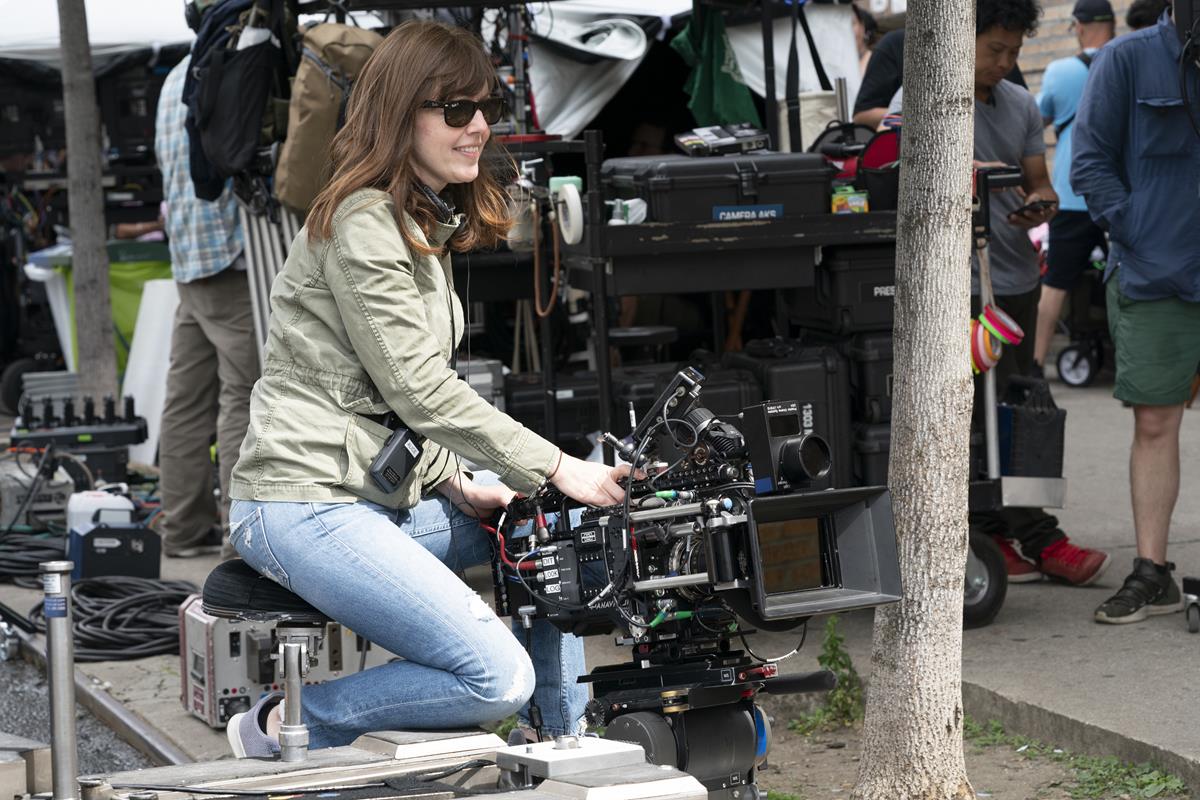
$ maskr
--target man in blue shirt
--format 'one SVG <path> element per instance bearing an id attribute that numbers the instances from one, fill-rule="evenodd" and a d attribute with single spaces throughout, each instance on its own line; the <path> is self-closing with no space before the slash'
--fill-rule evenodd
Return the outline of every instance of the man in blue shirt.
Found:
<path id="1" fill-rule="evenodd" d="M 216 202 L 197 199 L 189 167 L 189 140 L 185 125 L 187 109 L 182 100 L 190 55 L 170 72 L 160 94 L 156 118 L 155 153 L 163 178 L 166 228 L 179 301 L 174 320 L 160 439 L 162 520 L 156 525 L 164 540 L 163 549 L 168 557 L 189 557 L 221 549 L 223 528 L 228 522 L 227 483 L 249 423 L 250 392 L 260 372 L 237 204 L 229 182 Z M 214 503 L 213 470 L 210 449 L 214 434 L 217 442 L 221 504 Z M 214 0 L 196 0 L 195 7 L 203 14 Z"/>
<path id="2" fill-rule="evenodd" d="M 1185 64 L 1186 96 L 1181 90 L 1181 43 L 1171 18 L 1164 13 L 1157 25 L 1119 37 L 1096 54 L 1075 122 L 1071 186 L 1084 197 L 1092 217 L 1110 233 L 1111 247 L 1106 274 L 1109 324 L 1117 350 L 1115 397 L 1133 406 L 1135 424 L 1130 464 L 1132 506 L 1137 547 L 1133 570 L 1120 590 L 1094 612 L 1097 622 L 1124 623 L 1181 610 L 1181 595 L 1166 556 L 1170 520 L 1179 490 L 1179 431 L 1200 355 L 1200 140 L 1188 116 L 1200 113 L 1200 69 L 1192 63 Z"/>
<path id="3" fill-rule="evenodd" d="M 1059 212 L 1050 222 L 1048 265 L 1039 302 L 1034 359 L 1038 365 L 1044 365 L 1057 322 L 1061 315 L 1066 295 L 1092 263 L 1092 253 L 1097 248 L 1106 249 L 1104 233 L 1091 219 L 1083 199 L 1072 191 L 1069 180 L 1072 146 L 1072 131 L 1079 101 L 1089 74 L 1089 65 L 1097 50 L 1113 39 L 1115 31 L 1115 16 L 1109 0 L 1078 0 L 1073 9 L 1071 24 L 1081 47 L 1079 54 L 1051 62 L 1046 68 L 1038 103 L 1044 122 L 1054 126 L 1057 142 L 1052 176 L 1055 190 L 1059 197 Z"/>

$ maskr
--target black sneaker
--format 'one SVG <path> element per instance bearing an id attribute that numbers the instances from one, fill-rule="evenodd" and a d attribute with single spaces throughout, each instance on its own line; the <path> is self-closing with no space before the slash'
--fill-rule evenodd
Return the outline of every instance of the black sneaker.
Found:
<path id="1" fill-rule="evenodd" d="M 1098 608 L 1095 613 L 1095 620 L 1100 623 L 1119 624 L 1139 622 L 1152 615 L 1160 615 L 1181 611 L 1183 607 L 1181 591 L 1171 575 L 1175 565 L 1169 562 L 1163 571 L 1149 559 L 1135 558 L 1133 571 L 1126 579 L 1121 589 Z"/>

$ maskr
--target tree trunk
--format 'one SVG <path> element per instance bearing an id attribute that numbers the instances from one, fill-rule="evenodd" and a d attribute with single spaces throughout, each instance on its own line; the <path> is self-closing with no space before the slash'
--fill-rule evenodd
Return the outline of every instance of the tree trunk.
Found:
<path id="1" fill-rule="evenodd" d="M 101 397 L 118 394 L 117 380 L 101 177 L 101 139 L 84 0 L 58 0 L 63 88 L 67 141 L 68 203 L 72 244 L 72 276 L 74 284 L 76 335 L 78 347 L 76 365 L 81 393 L 95 397 L 99 408 Z"/>
<path id="2" fill-rule="evenodd" d="M 858 800 L 939 800 L 975 797 L 965 771 L 962 743 L 961 657 L 963 585 L 967 543 L 969 424 L 973 392 L 969 363 L 970 211 L 973 126 L 974 0 L 909 0 L 906 22 L 902 159 L 897 238 L 894 400 L 889 475 L 904 592 L 903 601 L 876 610 L 862 758 L 854 797 Z"/>

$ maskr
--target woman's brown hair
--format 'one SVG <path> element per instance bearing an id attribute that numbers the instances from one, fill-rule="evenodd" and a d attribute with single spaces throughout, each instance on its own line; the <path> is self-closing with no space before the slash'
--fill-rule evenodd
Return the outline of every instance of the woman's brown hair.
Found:
<path id="1" fill-rule="evenodd" d="M 347 108 L 345 125 L 333 139 L 331 150 L 331 178 L 317 196 L 306 220 L 310 241 L 330 238 L 335 210 L 353 192 L 367 187 L 385 191 L 394 199 L 400 233 L 412 251 L 431 255 L 439 251 L 416 239 L 401 217 L 405 211 L 428 237 L 438 217 L 433 206 L 415 187 L 416 179 L 411 162 L 418 109 L 424 101 L 466 98 L 497 85 L 495 73 L 481 41 L 469 30 L 429 21 L 408 21 L 395 28 L 374 51 L 356 81 Z M 494 147 L 491 138 L 479 162 L 479 175 L 473 182 L 446 187 L 456 209 L 466 214 L 466 220 L 449 242 L 450 249 L 457 251 L 496 247 L 505 237 L 509 223 L 507 196 L 488 167 Z"/>

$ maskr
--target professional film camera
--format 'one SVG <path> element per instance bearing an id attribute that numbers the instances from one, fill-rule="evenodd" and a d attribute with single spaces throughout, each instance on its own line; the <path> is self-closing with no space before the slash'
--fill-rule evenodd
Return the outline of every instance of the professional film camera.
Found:
<path id="1" fill-rule="evenodd" d="M 622 505 L 600 508 L 582 507 L 551 488 L 513 502 L 499 522 L 493 569 L 497 608 L 531 625 L 534 618 L 546 618 L 562 630 L 584 636 L 619 631 L 618 642 L 633 647 L 632 663 L 598 668 L 580 679 L 594 687 L 588 721 L 605 729 L 605 737 L 641 743 L 651 762 L 685 769 L 703 783 L 713 798 L 756 798 L 755 769 L 766 759 L 770 725 L 754 699 L 759 692 L 782 694 L 833 688 L 831 673 L 779 676 L 777 661 L 755 655 L 746 637 L 756 629 L 780 631 L 803 628 L 810 616 L 870 607 L 898 600 L 901 591 L 889 493 L 881 487 L 805 491 L 806 485 L 825 476 L 831 467 L 830 445 L 807 429 L 796 402 L 768 402 L 747 408 L 735 418 L 719 418 L 698 402 L 704 377 L 694 369 L 682 369 L 625 441 L 606 433 L 605 440 L 640 471 Z M 517 535 L 527 520 L 533 523 L 532 535 Z"/>

